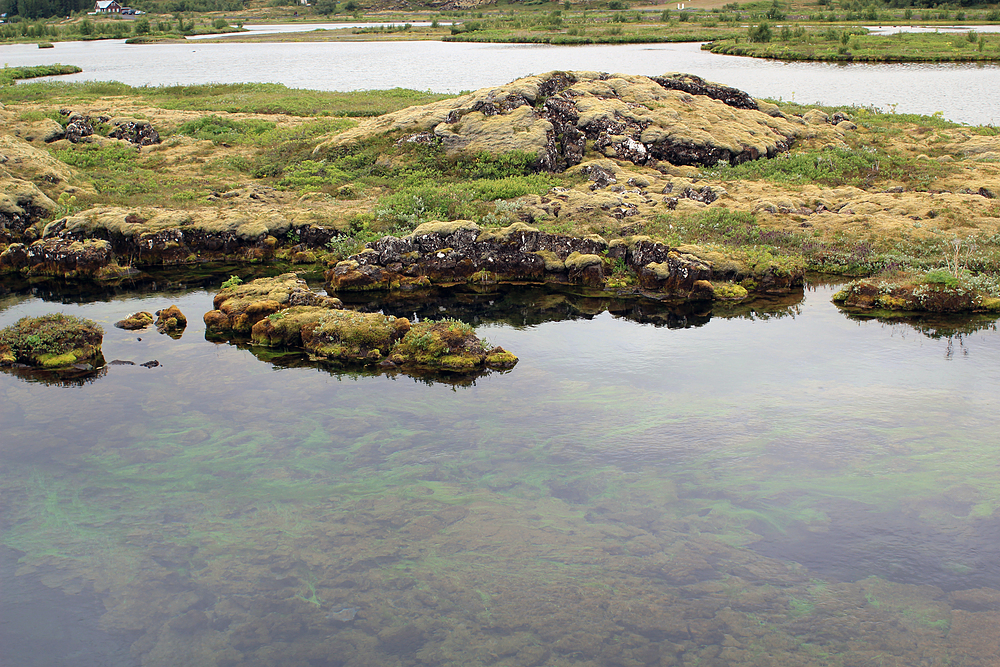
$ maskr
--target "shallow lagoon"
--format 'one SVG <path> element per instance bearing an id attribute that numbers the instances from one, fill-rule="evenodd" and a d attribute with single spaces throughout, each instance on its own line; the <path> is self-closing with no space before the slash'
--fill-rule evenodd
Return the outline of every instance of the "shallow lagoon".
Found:
<path id="1" fill-rule="evenodd" d="M 440 295 L 428 302 L 369 304 L 404 315 L 460 315 L 478 322 L 480 334 L 521 356 L 515 370 L 455 384 L 316 367 L 296 355 L 271 355 L 205 339 L 199 316 L 211 308 L 211 290 L 172 287 L 100 297 L 6 296 L 0 302 L 0 327 L 20 317 L 58 309 L 96 319 L 106 327 L 105 358 L 161 364 L 155 368 L 114 364 L 92 381 L 60 387 L 0 374 L 3 462 L 0 497 L 3 665 L 945 665 L 987 665 L 1000 649 L 993 631 L 1000 616 L 996 388 L 1000 382 L 1000 338 L 989 320 L 889 324 L 848 318 L 829 302 L 833 287 L 820 284 L 799 295 L 729 312 L 672 311 L 657 305 L 531 289 Z M 153 309 L 178 303 L 193 323 L 181 338 L 116 330 L 110 324 L 135 309 Z"/>

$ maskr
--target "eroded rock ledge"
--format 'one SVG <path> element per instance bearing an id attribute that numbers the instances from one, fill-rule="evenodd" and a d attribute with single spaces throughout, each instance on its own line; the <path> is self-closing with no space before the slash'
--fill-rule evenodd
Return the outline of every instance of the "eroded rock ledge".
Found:
<path id="1" fill-rule="evenodd" d="M 365 122 L 326 141 L 315 149 L 320 154 L 382 133 L 397 132 L 405 135 L 400 141 L 441 145 L 450 156 L 470 156 L 482 152 L 498 154 L 517 151 L 534 154 L 540 170 L 560 172 L 582 161 L 588 142 L 606 156 L 652 167 L 660 160 L 676 165 L 712 166 L 720 162 L 739 163 L 784 152 L 804 130 L 804 120 L 761 111 L 755 100 L 742 91 L 705 81 L 693 75 L 673 73 L 657 77 L 577 71 L 555 72 L 524 78 L 496 88 L 486 88 L 460 97 L 395 112 Z"/>
<path id="2" fill-rule="evenodd" d="M 384 290 L 419 287 L 437 283 L 519 281 L 570 283 L 598 288 L 623 287 L 613 274 L 624 266 L 635 275 L 636 288 L 648 294 L 688 299 L 743 298 L 747 293 L 745 286 L 762 291 L 784 291 L 802 284 L 805 265 L 754 265 L 695 246 L 670 247 L 642 235 L 608 242 L 596 235 L 581 238 L 545 233 L 519 222 L 502 229 L 482 229 L 471 221 L 422 223 L 411 235 L 400 238 L 389 236 L 369 244 L 365 250 L 339 263 L 324 275 L 331 291 Z M 743 281 L 745 285 L 713 285 L 712 281 Z"/>
<path id="3" fill-rule="evenodd" d="M 426 320 L 412 324 L 408 319 L 343 309 L 340 300 L 315 293 L 294 274 L 289 273 L 222 289 L 213 300 L 214 309 L 203 316 L 210 335 L 249 334 L 257 346 L 302 348 L 315 359 L 361 364 L 376 364 L 385 369 L 398 369 L 410 374 L 421 374 L 428 371 L 480 374 L 493 370 L 511 369 L 517 362 L 517 357 L 500 347 L 491 348 L 478 338 L 471 326 L 454 320 L 438 322 Z"/>

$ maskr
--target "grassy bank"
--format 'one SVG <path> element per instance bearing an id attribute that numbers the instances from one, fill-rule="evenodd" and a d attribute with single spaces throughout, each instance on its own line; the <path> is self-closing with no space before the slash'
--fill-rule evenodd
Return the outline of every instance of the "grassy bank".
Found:
<path id="1" fill-rule="evenodd" d="M 876 62 L 971 62 L 1000 60 L 1000 35 L 970 31 L 963 33 L 904 33 L 888 36 L 864 34 L 864 29 L 832 28 L 821 29 L 784 26 L 780 28 L 764 23 L 749 28 L 741 37 L 718 40 L 702 46 L 713 53 L 790 60 Z"/>
<path id="2" fill-rule="evenodd" d="M 333 241 L 307 259 L 324 263 L 348 255 L 384 234 L 405 234 L 426 221 L 468 219 L 488 228 L 524 221 L 544 231 L 582 236 L 595 233 L 609 240 L 642 234 L 675 246 L 695 246 L 753 265 L 805 264 L 811 269 L 888 281 L 933 279 L 970 286 L 986 294 L 1000 296 L 1000 139 L 995 127 L 968 127 L 933 117 L 896 114 L 850 107 L 808 108 L 781 102 L 771 112 L 802 119 L 810 128 L 789 152 L 775 158 L 710 167 L 643 166 L 607 158 L 588 145 L 584 160 L 616 172 L 619 185 L 600 189 L 577 168 L 560 174 L 536 173 L 532 155 L 483 153 L 457 160 L 437 146 L 404 141 L 409 136 L 399 129 L 319 153 L 316 147 L 372 114 L 384 114 L 447 97 L 405 90 L 344 93 L 296 90 L 269 83 L 136 88 L 114 83 L 62 84 L 42 81 L 0 89 L 5 132 L 30 138 L 37 123 L 66 122 L 60 108 L 95 116 L 146 118 L 159 131 L 164 143 L 136 150 L 104 139 L 74 145 L 65 140 L 30 145 L 72 171 L 72 177 L 58 183 L 43 180 L 43 169 L 23 172 L 59 206 L 39 225 L 66 215 L 174 217 L 196 224 L 228 215 L 244 215 L 248 220 L 278 216 L 288 221 L 278 246 L 296 246 L 301 226 L 314 225 L 337 230 Z"/>
<path id="3" fill-rule="evenodd" d="M 15 80 L 21 80 L 51 76 L 77 73 L 83 70 L 77 66 L 56 64 L 54 65 L 11 67 L 6 66 L 0 69 L 0 86 L 4 86 L 13 85 Z"/>

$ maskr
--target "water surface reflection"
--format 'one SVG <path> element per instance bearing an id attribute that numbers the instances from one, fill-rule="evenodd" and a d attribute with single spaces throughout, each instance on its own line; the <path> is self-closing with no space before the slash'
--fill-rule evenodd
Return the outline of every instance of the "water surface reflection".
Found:
<path id="1" fill-rule="evenodd" d="M 477 314 L 481 334 L 521 356 L 515 371 L 461 386 L 263 363 L 238 346 L 206 341 L 197 316 L 211 308 L 211 293 L 201 289 L 133 295 L 60 306 L 106 324 L 106 358 L 160 360 L 158 368 L 116 366 L 96 383 L 69 389 L 0 375 L 0 422 L 4 432 L 0 518 L 5 546 L 19 557 L 16 572 L 3 570 L 3 585 L 60 592 L 28 608 L 3 595 L 3 615 L 27 614 L 49 628 L 68 610 L 93 616 L 93 643 L 108 641 L 109 665 L 483 665 L 985 664 L 998 652 L 992 632 L 1000 606 L 995 437 L 1000 340 L 991 328 L 962 333 L 967 355 L 945 358 L 943 341 L 896 324 L 848 319 L 829 302 L 833 288 L 820 285 L 793 300 L 676 328 L 661 314 L 658 327 L 628 319 L 616 300 L 552 292 L 551 322 L 526 316 L 543 293 L 473 293 L 412 308 Z M 183 338 L 121 332 L 109 324 L 134 309 L 154 310 L 174 301 L 192 320 Z M 0 323 L 54 308 L 50 301 L 7 297 Z M 56 664 L 41 656 L 17 665 Z"/>

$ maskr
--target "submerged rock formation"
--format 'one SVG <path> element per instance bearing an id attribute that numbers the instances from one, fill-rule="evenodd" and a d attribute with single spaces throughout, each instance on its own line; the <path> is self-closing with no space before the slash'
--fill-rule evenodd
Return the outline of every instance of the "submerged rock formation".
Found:
<path id="1" fill-rule="evenodd" d="M 304 281 L 290 273 L 223 289 L 214 299 L 215 310 L 207 312 L 204 319 L 210 334 L 249 333 L 254 343 L 261 346 L 302 348 L 315 358 L 350 363 L 377 364 L 386 369 L 399 368 L 407 372 L 413 369 L 454 372 L 477 373 L 492 369 L 509 369 L 517 363 L 517 358 L 500 347 L 490 348 L 479 339 L 471 326 L 457 321 L 436 322 L 428 320 L 412 324 L 408 319 L 373 313 L 364 313 L 343 309 L 339 300 L 312 292 Z"/>
<path id="2" fill-rule="evenodd" d="M 577 284 L 599 288 L 606 287 L 615 264 L 634 272 L 639 288 L 645 292 L 681 298 L 714 299 L 715 295 L 711 280 L 733 281 L 751 279 L 753 288 L 768 291 L 782 291 L 802 284 L 805 266 L 753 265 L 694 246 L 670 247 L 642 235 L 608 242 L 596 235 L 581 238 L 545 233 L 520 222 L 502 229 L 483 229 L 469 221 L 424 223 L 409 235 L 400 238 L 389 236 L 372 243 L 362 252 L 340 262 L 324 275 L 333 291 L 386 290 L 427 286 L 432 283 L 488 282 L 520 280 Z"/>
<path id="3" fill-rule="evenodd" d="M 744 92 L 685 74 L 668 74 L 658 77 L 590 72 L 554 72 L 523 78 L 506 85 L 381 116 L 335 136 L 315 149 L 318 154 L 383 133 L 400 133 L 402 141 L 440 145 L 450 156 L 473 156 L 482 152 L 498 155 L 514 151 L 535 154 L 537 169 L 558 172 L 581 162 L 589 145 L 606 156 L 649 166 L 661 161 L 677 165 L 711 166 L 720 162 L 739 163 L 784 152 L 802 131 L 804 123 L 759 111 L 756 101 Z"/>

